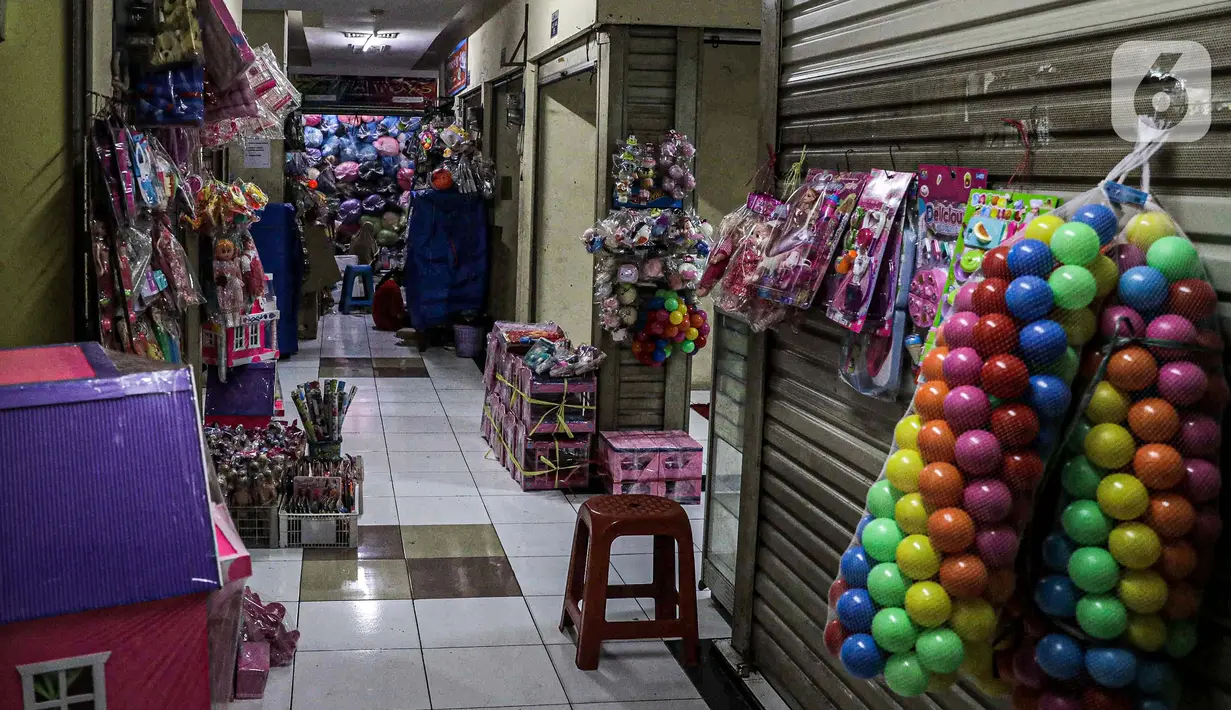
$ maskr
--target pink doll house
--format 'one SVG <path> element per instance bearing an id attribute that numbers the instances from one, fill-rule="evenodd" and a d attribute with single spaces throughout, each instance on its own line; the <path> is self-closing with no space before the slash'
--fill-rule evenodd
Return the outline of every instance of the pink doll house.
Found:
<path id="1" fill-rule="evenodd" d="M 237 644 L 237 615 L 230 626 L 211 614 L 230 605 L 218 592 L 224 585 L 241 586 L 252 565 L 225 511 L 212 505 L 195 387 L 189 369 L 104 350 L 96 342 L 0 351 L 0 482 L 11 500 L 0 521 L 0 613 L 0 708 L 19 710 L 146 710 L 210 708 L 211 701 L 211 655 L 225 654 Z M 215 666 L 229 677 L 234 669 L 234 651 L 227 657 L 215 658 Z"/>
<path id="2" fill-rule="evenodd" d="M 202 355 L 204 363 L 217 366 L 219 381 L 226 382 L 228 370 L 238 366 L 256 363 L 276 361 L 279 355 L 277 347 L 277 327 L 280 316 L 272 290 L 272 274 L 265 273 L 265 291 L 261 298 L 255 299 L 249 313 L 240 317 L 236 325 L 229 327 L 217 322 L 210 322 L 202 326 Z"/>

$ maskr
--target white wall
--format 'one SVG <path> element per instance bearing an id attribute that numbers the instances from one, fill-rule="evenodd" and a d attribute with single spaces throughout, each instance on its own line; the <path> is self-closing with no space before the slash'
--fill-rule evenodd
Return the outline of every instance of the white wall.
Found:
<path id="1" fill-rule="evenodd" d="M 760 0 L 705 0 L 701 2 L 651 2 L 647 0 L 598 0 L 598 21 L 603 23 L 743 29 L 760 29 Z"/>
<path id="2" fill-rule="evenodd" d="M 559 45 L 593 27 L 597 20 L 597 11 L 596 0 L 529 0 L 529 18 L 527 39 L 530 59 L 534 59 L 548 52 Z M 557 34 L 551 37 L 551 26 L 552 14 L 559 11 Z"/>
<path id="3" fill-rule="evenodd" d="M 468 57 L 470 76 L 470 87 L 474 87 L 497 78 L 515 69 L 501 67 L 501 54 L 507 59 L 512 57 L 522 35 L 525 21 L 525 0 L 514 0 L 505 4 L 500 10 L 468 38 Z M 517 60 L 521 62 L 525 48 L 524 44 L 517 51 Z"/>

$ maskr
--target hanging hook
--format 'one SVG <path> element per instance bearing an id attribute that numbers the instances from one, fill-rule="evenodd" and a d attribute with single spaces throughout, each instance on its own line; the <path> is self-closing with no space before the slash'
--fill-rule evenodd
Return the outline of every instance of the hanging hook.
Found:
<path id="1" fill-rule="evenodd" d="M 847 149 L 845 152 L 845 158 L 847 170 L 848 172 L 852 171 L 850 163 L 850 154 L 854 152 L 854 149 Z"/>
<path id="2" fill-rule="evenodd" d="M 962 162 L 960 151 L 962 146 L 958 145 L 955 148 L 955 154 L 956 158 L 955 165 L 956 166 L 961 166 Z M 956 172 L 953 168 L 954 166 L 951 166 L 951 178 L 954 179 L 956 178 Z"/>
<path id="3" fill-rule="evenodd" d="M 895 145 L 890 144 L 889 149 L 889 153 L 891 164 L 892 170 L 897 173 L 896 161 L 894 153 L 894 149 Z M 897 149 L 901 150 L 900 143 L 896 144 Z"/>

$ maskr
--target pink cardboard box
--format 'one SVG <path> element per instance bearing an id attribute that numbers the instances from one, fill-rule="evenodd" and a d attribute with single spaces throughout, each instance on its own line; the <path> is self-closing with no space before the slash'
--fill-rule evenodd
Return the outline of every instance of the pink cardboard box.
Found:
<path id="1" fill-rule="evenodd" d="M 660 495 L 685 504 L 700 503 L 702 477 L 703 451 L 701 445 L 684 432 L 676 430 L 663 432 L 645 431 L 605 432 L 600 434 L 597 458 L 603 467 L 608 489 L 612 494 L 639 494 Z"/>

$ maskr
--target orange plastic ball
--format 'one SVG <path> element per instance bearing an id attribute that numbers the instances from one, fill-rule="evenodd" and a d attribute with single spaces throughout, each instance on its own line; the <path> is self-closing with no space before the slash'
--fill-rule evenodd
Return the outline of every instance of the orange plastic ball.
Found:
<path id="1" fill-rule="evenodd" d="M 1180 484 L 1184 479 L 1186 474 L 1182 457 L 1177 450 L 1167 444 L 1146 444 L 1138 449 L 1133 460 L 1133 470 L 1139 480 L 1152 490 L 1168 490 Z"/>
<path id="2" fill-rule="evenodd" d="M 1138 402 L 1131 407 L 1128 413 L 1128 424 L 1133 434 L 1143 441 L 1152 443 L 1165 442 L 1171 439 L 1179 430 L 1179 419 L 1175 408 L 1168 402 L 1160 398 L 1148 398 Z"/>
<path id="3" fill-rule="evenodd" d="M 668 325 L 664 330 L 663 337 L 670 339 L 676 337 L 679 331 L 679 327 L 676 325 Z"/>
<path id="4" fill-rule="evenodd" d="M 941 462 L 946 463 L 953 463 L 955 459 L 955 446 L 956 438 L 948 423 L 942 419 L 936 419 L 927 422 L 923 425 L 917 437 L 917 446 L 924 460 L 929 463 Z"/>
<path id="5" fill-rule="evenodd" d="M 1188 541 L 1180 540 L 1178 541 L 1164 542 L 1158 567 L 1163 576 L 1173 582 L 1185 579 L 1192 575 L 1198 564 L 1198 555 L 1194 547 Z"/>
<path id="6" fill-rule="evenodd" d="M 989 576 L 986 567 L 977 555 L 965 554 L 944 557 L 939 570 L 939 582 L 952 598 L 960 600 L 976 599 L 982 596 L 987 588 Z"/>
<path id="7" fill-rule="evenodd" d="M 958 553 L 964 551 L 974 544 L 975 538 L 975 528 L 973 520 L 964 510 L 954 507 L 950 507 L 937 510 L 930 515 L 927 522 L 927 533 L 934 547 L 944 553 Z"/>
<path id="8" fill-rule="evenodd" d="M 930 381 L 919 386 L 914 399 L 915 407 L 921 417 L 926 421 L 943 419 L 944 415 L 943 403 L 945 398 L 949 393 L 949 387 L 942 381 Z"/>
<path id="9" fill-rule="evenodd" d="M 1145 389 L 1154 384 L 1157 378 L 1158 370 L 1155 358 L 1143 348 L 1134 346 L 1123 349 L 1112 355 L 1106 371 L 1107 380 L 1112 384 L 1123 391 L 1134 392 Z"/>
<path id="10" fill-rule="evenodd" d="M 699 328 L 706 323 L 705 317 L 699 314 L 694 314 L 690 316 L 689 321 L 692 327 L 700 329 Z"/>
<path id="11" fill-rule="evenodd" d="M 926 380 L 934 381 L 943 379 L 943 361 L 948 356 L 949 350 L 947 347 L 935 347 L 924 358 L 921 367 L 922 373 Z"/>
<path id="12" fill-rule="evenodd" d="M 934 342 L 934 347 L 948 347 L 944 335 L 944 328 L 939 328 L 935 330 L 936 336 Z"/>
<path id="13" fill-rule="evenodd" d="M 1190 532 L 1195 522 L 1196 514 L 1194 507 L 1187 499 L 1177 494 L 1163 493 L 1152 496 L 1143 520 L 1148 525 L 1163 539 L 1176 539 L 1182 537 Z"/>
<path id="14" fill-rule="evenodd" d="M 919 492 L 926 506 L 933 509 L 938 509 L 956 506 L 961 503 L 965 484 L 960 471 L 954 466 L 948 463 L 938 462 L 926 465 L 920 473 L 918 482 Z"/>
<path id="15" fill-rule="evenodd" d="M 1172 621 L 1189 619 L 1197 615 L 1202 602 L 1202 595 L 1194 586 L 1186 582 L 1182 582 L 1171 585 L 1168 591 L 1166 603 L 1159 613 L 1165 619 Z"/>
<path id="16" fill-rule="evenodd" d="M 1011 569 L 997 569 L 989 572 L 987 587 L 983 596 L 994 606 L 1003 606 L 1014 595 L 1016 584 L 1016 575 Z"/>

